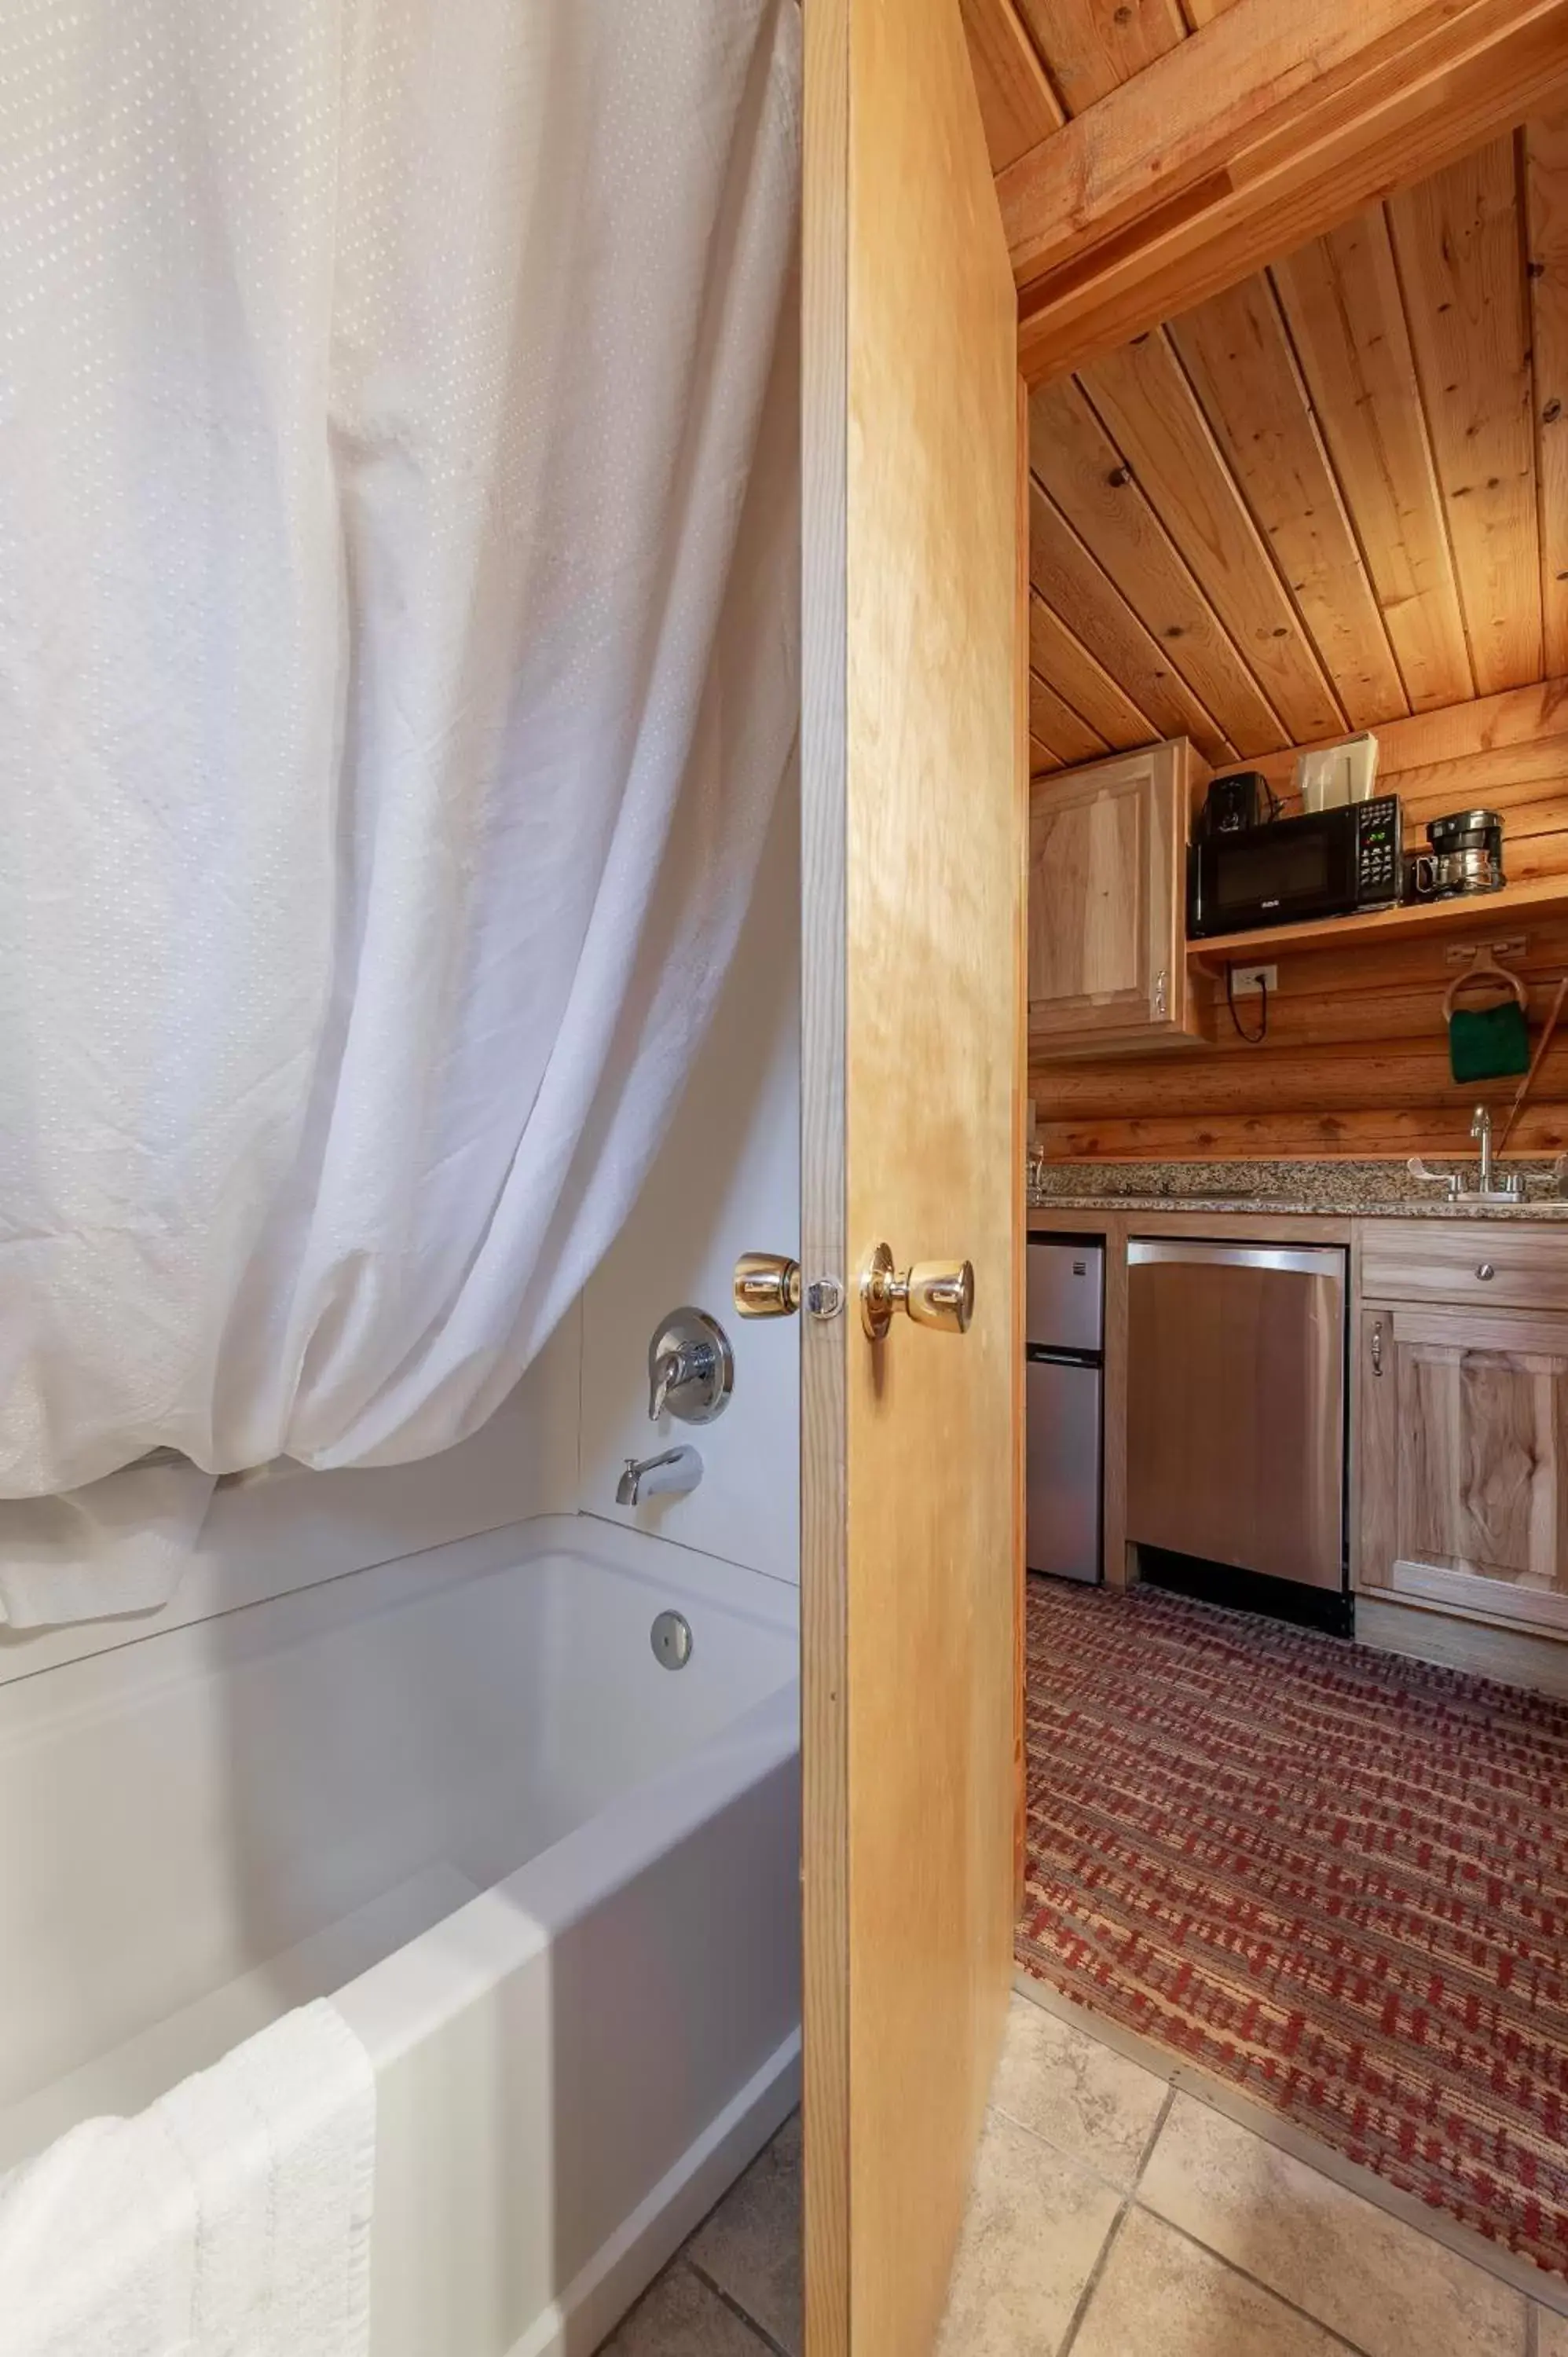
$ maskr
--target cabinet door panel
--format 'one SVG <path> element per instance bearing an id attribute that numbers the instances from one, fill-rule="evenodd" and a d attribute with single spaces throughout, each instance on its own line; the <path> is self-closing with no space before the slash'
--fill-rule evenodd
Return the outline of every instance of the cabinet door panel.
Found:
<path id="1" fill-rule="evenodd" d="M 1399 1345 L 1398 1379 L 1406 1392 L 1399 1525 L 1403 1554 L 1488 1577 L 1552 1586 L 1558 1558 L 1555 1495 L 1561 1456 L 1565 1365 L 1550 1358 L 1424 1344 Z"/>
<path id="2" fill-rule="evenodd" d="M 1031 998 L 1050 1002 L 1093 996 L 1106 1011 L 1126 1006 L 1133 1020 L 1146 1021 L 1149 989 L 1147 928 L 1144 906 L 1149 807 L 1146 779 L 1136 777 L 1090 792 L 1040 798 L 1031 819 L 1031 862 L 1036 891 L 1032 896 L 1030 938 Z"/>
<path id="3" fill-rule="evenodd" d="M 1365 1312 L 1362 1320 L 1361 1584 L 1505 1618 L 1568 1627 L 1568 1322 L 1550 1317 L 1487 1318 L 1426 1308 Z"/>
<path id="4" fill-rule="evenodd" d="M 1190 747 L 1179 740 L 1106 760 L 1072 776 L 1036 780 L 1031 797 L 1029 946 L 1030 1035 L 1036 1049 L 1078 1043 L 1152 1045 L 1187 1035 L 1189 1006 L 1185 968 L 1185 850 L 1191 785 Z"/>

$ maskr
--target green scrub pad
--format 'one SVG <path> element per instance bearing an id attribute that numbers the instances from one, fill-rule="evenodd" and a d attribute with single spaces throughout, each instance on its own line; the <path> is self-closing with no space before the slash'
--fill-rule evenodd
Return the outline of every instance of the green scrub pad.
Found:
<path id="1" fill-rule="evenodd" d="M 1497 1006 L 1479 1009 L 1456 1007 L 1449 1021 L 1448 1033 L 1452 1077 L 1462 1083 L 1525 1073 L 1530 1066 L 1529 1033 L 1524 1010 L 1511 999 Z"/>

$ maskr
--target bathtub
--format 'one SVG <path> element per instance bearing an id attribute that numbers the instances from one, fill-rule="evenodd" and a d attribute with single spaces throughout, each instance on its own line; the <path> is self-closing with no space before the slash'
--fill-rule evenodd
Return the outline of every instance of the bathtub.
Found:
<path id="1" fill-rule="evenodd" d="M 457 1543 L 79 1660 L 0 1686 L 0 2170 L 93 2113 L 134 2111 L 295 2004 L 329 1995 L 369 2049 L 378 2079 L 371 2357 L 533 2357 L 589 2351 L 796 2102 L 799 2078 L 799 1819 L 796 1593 L 787 1585 L 588 1517 L 556 1517 Z M 685 1667 L 667 1670 L 650 1644 L 656 1613 L 682 1613 L 693 1639 Z"/>

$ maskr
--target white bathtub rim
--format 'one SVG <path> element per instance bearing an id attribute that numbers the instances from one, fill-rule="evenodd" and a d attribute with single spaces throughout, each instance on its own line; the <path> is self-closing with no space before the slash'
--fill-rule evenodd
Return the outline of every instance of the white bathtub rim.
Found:
<path id="1" fill-rule="evenodd" d="M 604 1565 L 655 1588 L 675 1586 L 746 1620 L 793 1636 L 799 1629 L 799 1588 L 793 1581 L 689 1544 L 677 1531 L 641 1530 L 581 1510 L 574 1514 L 543 1515 L 513 1528 L 542 1534 L 543 1544 L 530 1547 L 530 1553 L 560 1553 Z"/>
<path id="2" fill-rule="evenodd" d="M 673 1549 L 684 1556 L 722 1566 L 728 1571 L 740 1571 L 780 1591 L 792 1601 L 784 1607 L 790 1619 L 798 1618 L 799 1594 L 798 1562 L 796 1576 L 789 1576 L 752 1565 L 742 1566 L 713 1546 L 703 1546 L 683 1536 L 679 1528 L 653 1528 L 624 1523 L 590 1506 L 580 1505 L 574 1516 L 554 1515 L 536 1517 L 567 1524 L 588 1524 L 595 1532 L 615 1532 L 636 1543 Z M 678 1507 L 679 1496 L 670 1502 Z"/>
<path id="3" fill-rule="evenodd" d="M 511 2346 L 506 2357 L 580 2357 L 595 2350 L 793 2111 L 800 2099 L 801 2035 L 798 2028 L 780 2044 L 595 2254 L 564 2290 Z"/>
<path id="4" fill-rule="evenodd" d="M 685 1601 L 724 1611 L 738 1622 L 791 1639 L 798 1631 L 798 1596 L 790 1583 L 589 1515 L 548 1515 L 413 1553 L 235 1606 L 194 1623 L 125 1638 L 111 1648 L 15 1676 L 5 1683 L 0 1723 L 0 1755 L 32 1739 L 46 1717 L 53 1728 L 124 1707 L 128 1696 L 145 1698 L 211 1665 L 214 1646 L 227 1666 L 311 1641 L 371 1611 L 389 1610 L 555 1555 L 626 1576 L 664 1603 Z"/>
<path id="5" fill-rule="evenodd" d="M 793 1677 L 685 1756 L 620 1792 L 601 1811 L 437 1924 L 335 1992 L 331 1999 L 368 2051 L 376 2070 L 387 2068 L 486 1996 L 501 1980 L 536 1960 L 618 1888 L 672 1852 L 741 1793 L 799 1758 L 800 1686 Z"/>

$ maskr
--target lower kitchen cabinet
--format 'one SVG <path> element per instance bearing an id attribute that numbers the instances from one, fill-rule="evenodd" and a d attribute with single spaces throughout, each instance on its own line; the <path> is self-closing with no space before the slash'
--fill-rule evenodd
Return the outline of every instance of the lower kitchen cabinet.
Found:
<path id="1" fill-rule="evenodd" d="M 1419 1302 L 1362 1308 L 1359 1340 L 1359 1586 L 1363 1590 L 1485 1614 L 1488 1619 L 1568 1633 L 1568 1315 Z"/>

